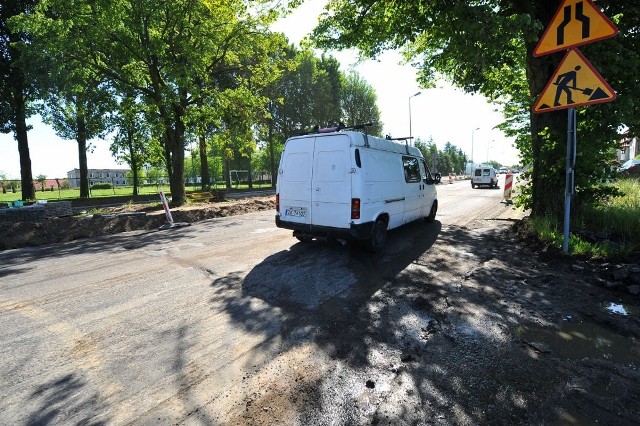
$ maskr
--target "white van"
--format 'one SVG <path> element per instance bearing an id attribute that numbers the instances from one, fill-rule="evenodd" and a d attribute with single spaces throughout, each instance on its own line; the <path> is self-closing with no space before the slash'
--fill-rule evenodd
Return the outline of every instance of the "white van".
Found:
<path id="1" fill-rule="evenodd" d="M 294 237 L 304 242 L 317 238 L 332 237 L 364 241 L 366 249 L 375 252 L 381 251 L 386 242 L 387 231 L 412 221 L 423 218 L 430 222 L 435 220 L 438 205 L 435 183 L 421 153 L 417 148 L 354 131 L 343 131 L 334 128 L 320 130 L 316 133 L 292 137 L 286 141 L 279 167 L 276 189 L 276 226 L 293 230 Z"/>
<path id="2" fill-rule="evenodd" d="M 498 187 L 498 178 L 496 174 L 496 170 L 492 167 L 481 167 L 475 169 L 471 181 L 471 185 L 473 189 L 477 186 L 486 186 L 496 188 Z"/>

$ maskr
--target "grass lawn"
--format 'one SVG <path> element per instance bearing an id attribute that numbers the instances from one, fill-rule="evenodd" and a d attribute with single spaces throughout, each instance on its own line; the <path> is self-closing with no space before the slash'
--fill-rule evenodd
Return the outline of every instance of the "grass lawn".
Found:
<path id="1" fill-rule="evenodd" d="M 76 199 L 80 197 L 79 187 L 74 189 L 65 189 L 50 191 L 36 191 L 36 200 L 49 200 L 49 201 Z M 90 190 L 90 198 L 94 198 L 120 196 L 131 196 L 133 192 L 133 187 L 127 186 L 125 187 L 116 187 L 112 189 L 104 189 Z M 139 195 L 149 195 L 158 194 L 159 190 L 169 194 L 170 189 L 168 184 L 159 184 L 157 185 L 147 185 L 139 187 Z M 14 193 L 8 191 L 7 193 L 0 193 L 0 202 L 16 201 L 21 199 L 21 192 L 17 191 Z M 186 192 L 201 191 L 200 186 L 185 186 Z M 264 184 L 254 184 L 253 189 L 268 188 L 272 186 L 268 183 Z M 244 190 L 248 189 L 248 185 L 233 185 L 232 189 Z M 223 189 L 225 185 L 217 184 L 213 188 Z"/>
<path id="2" fill-rule="evenodd" d="M 640 181 L 636 179 L 620 179 L 613 185 L 622 195 L 609 198 L 594 205 L 583 207 L 580 215 L 572 217 L 571 221 L 572 233 L 570 237 L 570 252 L 574 254 L 584 254 L 594 257 L 609 258 L 618 255 L 626 256 L 631 254 L 640 252 L 640 192 Z M 557 247 L 561 247 L 563 242 L 563 224 L 555 222 L 552 218 L 538 218 L 530 220 L 534 231 L 542 240 L 550 242 Z M 609 238 L 597 243 L 586 241 L 580 237 L 574 230 L 587 230 Z"/>

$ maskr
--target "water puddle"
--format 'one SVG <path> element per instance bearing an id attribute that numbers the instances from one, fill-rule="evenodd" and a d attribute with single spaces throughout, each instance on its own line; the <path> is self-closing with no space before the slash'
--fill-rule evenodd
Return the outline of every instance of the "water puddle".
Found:
<path id="1" fill-rule="evenodd" d="M 617 314 L 624 316 L 628 316 L 628 313 L 624 306 L 622 305 L 611 302 L 606 308 L 610 313 Z"/>
<path id="2" fill-rule="evenodd" d="M 632 305 L 611 302 L 608 304 L 604 305 L 604 307 L 609 313 L 618 315 L 627 316 L 632 316 L 636 317 L 640 316 L 640 307 Z"/>
<path id="3" fill-rule="evenodd" d="M 570 359 L 580 359 L 587 358 L 604 359 L 627 365 L 632 364 L 640 368 L 640 345 L 625 337 L 613 333 L 609 330 L 592 323 L 564 321 L 560 324 L 559 329 L 519 327 L 516 332 L 528 345 L 538 352 L 547 353 L 554 353 Z"/>

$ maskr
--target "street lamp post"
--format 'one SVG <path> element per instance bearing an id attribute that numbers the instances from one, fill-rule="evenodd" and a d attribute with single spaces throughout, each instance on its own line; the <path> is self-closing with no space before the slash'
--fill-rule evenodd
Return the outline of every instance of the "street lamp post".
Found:
<path id="1" fill-rule="evenodd" d="M 474 172 L 473 171 L 474 165 L 474 158 L 473 154 L 474 148 L 474 133 L 475 131 L 480 129 L 481 128 L 476 128 L 472 130 L 471 147 L 471 169 L 470 173 Z"/>
<path id="2" fill-rule="evenodd" d="M 496 140 L 492 140 L 488 143 L 487 148 L 487 165 L 489 162 L 489 155 L 491 148 L 495 141 Z"/>
<path id="3" fill-rule="evenodd" d="M 410 141 L 412 138 L 412 127 L 411 118 L 412 120 L 411 113 L 411 98 L 417 96 L 421 94 L 421 93 L 419 90 L 418 92 L 408 98 L 409 110 L 409 130 L 410 136 L 409 134 Z"/>

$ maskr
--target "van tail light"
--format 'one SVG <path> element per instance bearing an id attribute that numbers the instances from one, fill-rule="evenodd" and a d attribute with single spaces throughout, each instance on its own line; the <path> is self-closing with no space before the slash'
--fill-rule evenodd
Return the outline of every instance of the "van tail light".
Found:
<path id="1" fill-rule="evenodd" d="M 351 219 L 360 219 L 360 199 L 356 198 L 353 198 L 351 204 Z"/>
<path id="2" fill-rule="evenodd" d="M 276 194 L 275 207 L 277 213 L 281 212 L 280 211 L 280 209 L 279 194 Z"/>

